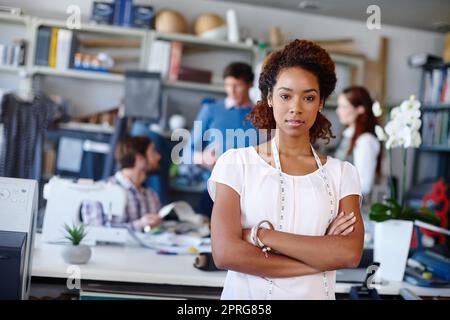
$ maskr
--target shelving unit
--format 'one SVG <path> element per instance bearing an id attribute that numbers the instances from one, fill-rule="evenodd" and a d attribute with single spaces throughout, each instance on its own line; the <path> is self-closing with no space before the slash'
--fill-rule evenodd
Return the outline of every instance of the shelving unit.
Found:
<path id="1" fill-rule="evenodd" d="M 29 60 L 29 53 L 34 44 L 32 40 L 32 17 L 27 15 L 22 15 L 18 16 L 4 13 L 0 13 L 0 28 L 7 25 L 23 28 L 23 33 L 19 36 L 26 41 L 26 56 L 25 65 L 21 66 L 9 65 L 0 65 L 0 74 L 7 74 L 13 77 L 8 80 L 8 88 L 11 89 L 12 87 L 21 88 L 19 94 L 25 96 L 27 96 L 32 90 L 32 82 L 29 76 L 28 70 L 31 60 Z M 10 35 L 6 35 L 7 39 Z"/>
<path id="2" fill-rule="evenodd" d="M 440 69 L 444 70 L 443 76 L 446 77 L 445 73 L 450 71 L 450 64 L 434 63 L 423 67 L 422 72 L 420 99 L 422 103 L 421 109 L 422 113 L 422 127 L 421 132 L 423 141 L 421 147 L 415 151 L 414 172 L 417 172 L 419 168 L 419 164 L 423 153 L 428 153 L 437 157 L 436 165 L 438 177 L 442 177 L 449 183 L 449 170 L 450 140 L 450 104 L 446 103 L 429 103 L 428 95 L 432 88 L 427 88 L 426 80 L 427 74 L 436 70 Z M 425 117 L 434 113 L 444 114 L 446 117 L 441 119 L 437 114 L 433 116 L 436 121 L 431 128 L 423 128 L 428 125 L 428 121 Z M 445 142 L 441 139 L 447 140 L 446 144 L 429 144 L 429 134 L 432 134 L 434 142 L 436 133 L 440 142 Z M 436 130 L 439 120 L 443 126 Z M 413 183 L 417 183 L 417 174 L 415 174 Z M 440 100 L 442 93 L 437 92 Z M 428 135 L 425 140 L 424 135 Z M 429 130 L 425 133 L 423 130 Z M 435 86 L 436 82 L 432 85 Z"/>
<path id="3" fill-rule="evenodd" d="M 21 75 L 29 82 L 28 87 L 31 92 L 33 84 L 32 79 L 36 76 L 52 76 L 70 79 L 80 79 L 116 83 L 123 82 L 125 78 L 123 74 L 115 74 L 103 72 L 88 71 L 72 69 L 61 70 L 43 66 L 38 66 L 34 64 L 34 60 L 36 49 L 37 32 L 39 28 L 44 26 L 49 27 L 67 28 L 66 22 L 62 20 L 50 19 L 28 16 L 15 16 L 1 13 L 0 16 L 0 23 L 15 24 L 23 24 L 26 29 L 27 51 L 26 65 L 20 67 L 0 65 L 0 72 L 4 72 Z M 253 61 L 257 54 L 257 47 L 247 45 L 243 43 L 231 43 L 227 41 L 204 39 L 193 35 L 183 34 L 171 34 L 158 32 L 153 30 L 149 30 L 97 24 L 90 22 L 82 22 L 79 29 L 73 29 L 75 32 L 89 34 L 97 34 L 100 36 L 109 36 L 129 39 L 132 38 L 139 40 L 140 46 L 139 69 L 145 70 L 147 61 L 153 40 L 179 41 L 190 47 L 206 48 L 210 50 L 237 51 L 250 54 Z M 169 81 L 163 80 L 163 86 L 168 89 L 186 90 L 196 92 L 226 94 L 222 84 L 209 84 L 181 81 Z"/>
<path id="4" fill-rule="evenodd" d="M 100 81 L 123 82 L 124 80 L 124 75 L 120 74 L 115 74 L 103 72 L 88 71 L 72 69 L 60 70 L 48 67 L 44 67 L 38 66 L 40 67 L 34 67 L 30 70 L 32 75 L 49 75 L 53 76 L 70 78 L 92 80 Z"/>

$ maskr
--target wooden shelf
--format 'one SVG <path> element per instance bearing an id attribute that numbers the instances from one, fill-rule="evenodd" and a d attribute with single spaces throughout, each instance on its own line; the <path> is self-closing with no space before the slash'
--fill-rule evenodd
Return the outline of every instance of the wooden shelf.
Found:
<path id="1" fill-rule="evenodd" d="M 427 105 L 425 104 L 421 106 L 422 111 L 435 111 L 450 110 L 450 104 L 445 104 L 431 105 Z"/>
<path id="2" fill-rule="evenodd" d="M 19 74 L 22 72 L 25 72 L 25 68 L 22 66 L 4 65 L 0 65 L 0 72 L 16 73 Z"/>
<path id="3" fill-rule="evenodd" d="M 234 43 L 222 40 L 216 40 L 206 39 L 193 35 L 186 34 L 166 33 L 154 32 L 154 36 L 156 40 L 179 41 L 188 44 L 199 46 L 214 47 L 223 49 L 238 50 L 253 52 L 257 49 L 253 46 L 246 45 L 245 43 Z"/>
<path id="4" fill-rule="evenodd" d="M 97 24 L 92 22 L 81 22 L 81 29 L 72 29 L 78 31 L 84 31 L 94 33 L 104 33 L 112 35 L 130 36 L 141 37 L 145 37 L 147 30 L 143 29 L 124 27 L 108 25 Z M 48 19 L 43 19 L 37 18 L 36 21 L 37 26 L 45 26 L 54 27 L 65 28 L 69 29 L 65 21 Z"/>
<path id="5" fill-rule="evenodd" d="M 47 67 L 32 67 L 32 74 L 43 75 L 49 75 L 70 78 L 91 80 L 95 80 L 115 82 L 124 82 L 124 76 L 120 74 L 116 74 L 101 72 L 90 71 L 76 70 L 74 69 L 60 70 Z"/>
<path id="6" fill-rule="evenodd" d="M 434 62 L 424 65 L 422 68 L 426 70 L 441 69 L 450 67 L 450 63 L 446 63 L 442 61 L 443 62 Z"/>
<path id="7" fill-rule="evenodd" d="M 187 90 L 191 90 L 203 92 L 209 92 L 216 93 L 225 94 L 225 90 L 223 85 L 210 84 L 196 83 L 194 82 L 180 81 L 173 82 L 169 81 L 165 81 L 163 85 L 167 88 L 169 88 Z"/>
<path id="8" fill-rule="evenodd" d="M 424 151 L 435 152 L 449 152 L 450 154 L 450 146 L 431 145 L 430 145 L 422 145 L 420 148 L 420 150 Z"/>
<path id="9" fill-rule="evenodd" d="M 63 123 L 59 124 L 59 128 L 61 129 L 72 130 L 90 132 L 100 133 L 111 134 L 114 132 L 114 127 L 110 126 L 104 126 L 106 125 L 88 123 L 70 122 L 66 122 L 68 123 Z"/>
<path id="10" fill-rule="evenodd" d="M 25 25 L 30 19 L 30 17 L 25 15 L 15 15 L 4 13 L 0 13 L 0 21 L 2 21 L 10 23 L 23 24 Z"/>
<path id="11" fill-rule="evenodd" d="M 88 71 L 72 69 L 62 70 L 55 69 L 47 67 L 41 67 L 37 66 L 32 68 L 32 74 L 39 75 L 47 75 L 78 79 L 95 80 L 99 81 L 122 82 L 125 80 L 125 76 L 121 74 L 116 74 L 101 72 Z M 203 92 L 208 92 L 225 94 L 225 90 L 223 85 L 208 84 L 180 81 L 173 82 L 167 81 L 163 82 L 164 87 L 168 88 L 186 90 L 191 90 Z"/>

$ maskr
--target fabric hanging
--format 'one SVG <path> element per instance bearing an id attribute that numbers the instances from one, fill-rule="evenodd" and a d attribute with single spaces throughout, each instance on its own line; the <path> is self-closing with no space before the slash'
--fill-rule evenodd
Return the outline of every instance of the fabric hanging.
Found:
<path id="1" fill-rule="evenodd" d="M 57 104 L 43 94 L 37 94 L 31 103 L 23 100 L 11 93 L 4 96 L 1 104 L 0 121 L 3 125 L 3 129 L 2 146 L 0 150 L 0 176 L 40 180 L 41 176 L 42 158 L 42 154 L 45 135 L 48 125 L 60 115 Z"/>

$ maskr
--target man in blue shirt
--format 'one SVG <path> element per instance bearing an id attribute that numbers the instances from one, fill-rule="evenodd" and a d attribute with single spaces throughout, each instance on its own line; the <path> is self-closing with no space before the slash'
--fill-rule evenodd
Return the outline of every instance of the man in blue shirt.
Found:
<path id="1" fill-rule="evenodd" d="M 225 69 L 223 74 L 225 89 L 227 96 L 224 100 L 206 104 L 204 104 L 196 119 L 191 135 L 192 138 L 190 144 L 191 150 L 193 157 L 193 163 L 202 167 L 210 173 L 215 165 L 217 159 L 222 153 L 231 148 L 235 148 L 246 147 L 257 143 L 257 131 L 250 122 L 246 118 L 254 106 L 250 100 L 249 91 L 253 84 L 254 76 L 251 66 L 246 63 L 239 62 L 235 62 L 228 65 Z M 212 202 L 206 190 L 204 195 L 200 201 L 198 212 L 210 216 L 212 209 Z"/>

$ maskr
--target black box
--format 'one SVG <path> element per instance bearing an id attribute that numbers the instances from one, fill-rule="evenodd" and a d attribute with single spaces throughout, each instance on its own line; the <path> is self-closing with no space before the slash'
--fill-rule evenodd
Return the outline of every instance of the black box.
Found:
<path id="1" fill-rule="evenodd" d="M 24 275 L 24 269 L 26 245 L 26 241 L 27 237 L 26 233 L 20 232 L 0 231 L 0 300 L 17 300 L 21 299 L 22 291 L 27 289 L 23 287 Z"/>
<path id="2" fill-rule="evenodd" d="M 104 24 L 112 24 L 113 20 L 114 12 L 114 3 L 104 2 L 98 1 L 94 1 L 93 3 L 91 20 L 97 22 L 95 23 Z"/>
<path id="3" fill-rule="evenodd" d="M 132 7 L 134 12 L 133 17 L 133 26 L 137 28 L 153 29 L 154 21 L 154 10 L 152 6 L 146 6 L 136 5 Z"/>

